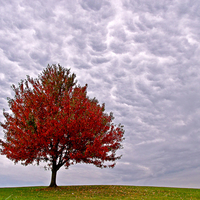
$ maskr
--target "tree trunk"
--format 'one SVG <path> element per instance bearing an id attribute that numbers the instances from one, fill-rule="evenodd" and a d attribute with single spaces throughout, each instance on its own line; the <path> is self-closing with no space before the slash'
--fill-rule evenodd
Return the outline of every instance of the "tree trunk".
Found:
<path id="1" fill-rule="evenodd" d="M 56 180 L 57 170 L 53 168 L 52 171 L 51 182 L 49 186 L 50 187 L 57 187 Z"/>

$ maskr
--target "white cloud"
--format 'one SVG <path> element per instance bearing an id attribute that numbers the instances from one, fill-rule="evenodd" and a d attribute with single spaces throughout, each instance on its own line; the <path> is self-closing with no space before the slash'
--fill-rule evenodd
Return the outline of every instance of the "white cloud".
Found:
<path id="1" fill-rule="evenodd" d="M 0 79 L 1 81 L 5 79 L 5 75 L 2 73 L 0 73 Z"/>
<path id="2" fill-rule="evenodd" d="M 153 175 L 149 167 L 144 166 L 140 165 L 138 165 L 136 166 L 147 174 L 149 175 Z"/>
<path id="3" fill-rule="evenodd" d="M 135 145 L 151 144 L 152 143 L 165 142 L 165 139 L 158 138 L 158 139 L 151 140 L 147 141 L 143 141 Z"/>

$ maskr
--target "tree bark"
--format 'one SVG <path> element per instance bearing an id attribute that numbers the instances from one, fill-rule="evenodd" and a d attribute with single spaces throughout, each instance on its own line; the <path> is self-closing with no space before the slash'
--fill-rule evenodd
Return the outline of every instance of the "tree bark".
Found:
<path id="1" fill-rule="evenodd" d="M 57 173 L 58 170 L 57 170 L 53 168 L 52 171 L 51 182 L 49 186 L 50 187 L 57 187 L 56 181 L 56 177 Z"/>

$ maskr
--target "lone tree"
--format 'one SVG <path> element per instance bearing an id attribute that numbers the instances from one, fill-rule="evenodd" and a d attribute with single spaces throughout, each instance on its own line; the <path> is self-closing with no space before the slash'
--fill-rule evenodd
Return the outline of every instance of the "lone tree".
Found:
<path id="1" fill-rule="evenodd" d="M 8 98 L 8 105 L 12 111 L 12 115 L 3 111 L 6 120 L 0 124 L 3 128 L 5 133 L 4 140 L 0 140 L 1 150 L 1 154 L 12 160 L 16 163 L 20 160 L 22 165 L 32 164 L 36 162 L 38 166 L 40 162 L 46 162 L 45 168 L 51 169 L 52 173 L 50 187 L 56 187 L 56 175 L 58 170 L 63 166 L 67 169 L 70 165 L 83 162 L 86 163 L 91 163 L 100 168 L 107 167 L 114 167 L 115 163 L 114 161 L 121 158 L 121 156 L 116 156 L 116 151 L 122 147 L 121 143 L 123 139 L 124 132 L 122 124 L 117 126 L 112 123 L 113 117 L 112 113 L 108 114 L 104 113 L 105 104 L 99 105 L 99 102 L 95 98 L 91 99 L 86 95 L 87 84 L 83 87 L 76 85 L 75 74 L 70 75 L 70 69 L 66 69 L 58 65 L 48 65 L 46 69 L 35 79 L 31 78 L 27 75 L 27 80 L 22 80 L 18 87 L 11 85 L 16 95 L 14 99 Z M 106 166 L 105 161 L 109 161 Z"/>

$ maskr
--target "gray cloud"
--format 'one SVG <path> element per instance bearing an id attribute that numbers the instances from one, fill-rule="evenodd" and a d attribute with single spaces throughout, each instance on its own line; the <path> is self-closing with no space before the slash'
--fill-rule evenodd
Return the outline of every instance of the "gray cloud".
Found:
<path id="1" fill-rule="evenodd" d="M 83 165 L 71 166 L 69 170 L 62 169 L 58 174 L 58 184 L 120 184 L 195 187 L 199 187 L 198 175 L 200 162 L 198 159 L 200 139 L 198 135 L 200 128 L 198 121 L 200 113 L 199 106 L 199 73 L 200 33 L 199 28 L 200 16 L 198 10 L 200 5 L 199 1 L 151 1 L 146 0 L 138 1 L 125 0 L 111 1 L 68 1 L 24 1 L 18 2 L 11 0 L 0 3 L 1 8 L 0 45 L 0 108 L 8 110 L 6 96 L 13 97 L 10 86 L 19 82 L 28 75 L 35 77 L 49 64 L 59 63 L 68 68 L 77 75 L 78 82 L 82 85 L 88 84 L 88 96 L 97 98 L 101 103 L 105 102 L 107 112 L 113 111 L 115 118 L 115 123 L 121 123 L 125 125 L 125 134 L 124 149 L 119 152 L 124 155 L 114 169 L 108 169 L 102 170 L 89 165 Z M 1 158 L 0 175 L 6 182 L 0 182 L 0 186 L 27 185 L 47 185 L 50 178 L 50 172 L 45 171 L 41 168 L 32 166 L 26 167 L 18 165 L 15 166 L 3 156 Z M 22 174 L 26 169 L 26 174 L 19 177 L 15 173 Z M 5 120 L 1 112 L 0 121 Z M 3 137 L 3 130 L 1 129 L 0 136 Z"/>

